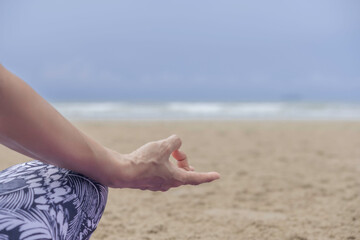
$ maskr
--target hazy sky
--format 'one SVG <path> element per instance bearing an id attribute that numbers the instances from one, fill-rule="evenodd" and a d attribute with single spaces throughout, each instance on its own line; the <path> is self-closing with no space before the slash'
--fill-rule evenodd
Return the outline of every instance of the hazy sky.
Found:
<path id="1" fill-rule="evenodd" d="M 269 100 L 360 101 L 360 0 L 288 1 L 193 0 L 115 1 L 10 1 L 0 0 L 0 62 L 9 69 L 19 75 L 49 100 L 145 100 L 160 101 L 164 100 L 193 101 L 223 100 L 228 101 L 249 100 L 262 101 Z"/>

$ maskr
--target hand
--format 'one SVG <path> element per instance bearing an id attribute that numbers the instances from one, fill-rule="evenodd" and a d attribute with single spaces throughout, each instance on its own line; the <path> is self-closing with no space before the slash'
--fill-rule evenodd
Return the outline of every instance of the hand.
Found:
<path id="1" fill-rule="evenodd" d="M 193 171 L 194 169 L 189 165 L 187 157 L 183 152 L 179 151 L 181 144 L 180 138 L 175 135 L 173 135 L 166 139 L 148 143 L 138 149 L 130 154 L 124 155 L 114 152 L 118 161 L 120 160 L 121 165 L 119 170 L 121 177 L 111 184 L 110 187 L 118 187 L 135 188 L 144 190 L 161 191 L 166 191 L 171 188 L 189 184 L 194 185 L 213 181 L 220 178 L 219 174 L 215 172 L 201 173 Z M 171 154 L 177 161 L 177 166 L 169 160 Z"/>

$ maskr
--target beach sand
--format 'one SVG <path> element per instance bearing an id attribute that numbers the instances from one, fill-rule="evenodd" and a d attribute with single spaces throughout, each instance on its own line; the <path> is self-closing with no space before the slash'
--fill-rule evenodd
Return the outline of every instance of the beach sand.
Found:
<path id="1" fill-rule="evenodd" d="M 150 141 L 165 138 L 174 133 L 180 136 L 183 141 L 182 149 L 187 153 L 191 164 L 199 171 L 219 171 L 222 176 L 221 180 L 198 186 L 188 186 L 172 189 L 165 193 L 125 189 L 110 189 L 108 203 L 102 219 L 92 239 L 97 240 L 123 239 L 158 240 L 193 239 L 210 240 L 214 239 L 303 240 L 333 239 L 338 240 L 360 240 L 360 122 L 350 122 L 224 122 L 186 122 L 75 122 L 77 126 L 106 146 L 123 153 L 127 153 Z M 0 146 L 1 169 L 29 159 Z"/>

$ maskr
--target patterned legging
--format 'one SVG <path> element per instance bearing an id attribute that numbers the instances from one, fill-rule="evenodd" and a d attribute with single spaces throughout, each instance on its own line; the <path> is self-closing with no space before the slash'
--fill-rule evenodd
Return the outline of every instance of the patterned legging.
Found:
<path id="1" fill-rule="evenodd" d="M 83 239 L 89 239 L 93 231 L 95 230 L 104 210 L 107 199 L 108 188 L 80 174 L 51 165 L 45 164 L 39 161 L 32 161 L 30 162 L 16 165 L 0 172 L 0 240 L 9 239 L 33 240 L 42 239 L 64 240 Z"/>

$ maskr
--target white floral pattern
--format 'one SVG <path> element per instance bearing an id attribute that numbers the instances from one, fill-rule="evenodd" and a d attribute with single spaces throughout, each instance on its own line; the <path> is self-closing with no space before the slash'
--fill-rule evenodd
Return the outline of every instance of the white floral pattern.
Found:
<path id="1" fill-rule="evenodd" d="M 107 199 L 108 188 L 80 174 L 35 160 L 27 163 L 16 165 L 0 172 L 0 240 L 15 239 L 26 240 L 49 239 L 58 240 L 89 239 L 93 231 L 95 230 L 104 210 Z"/>

